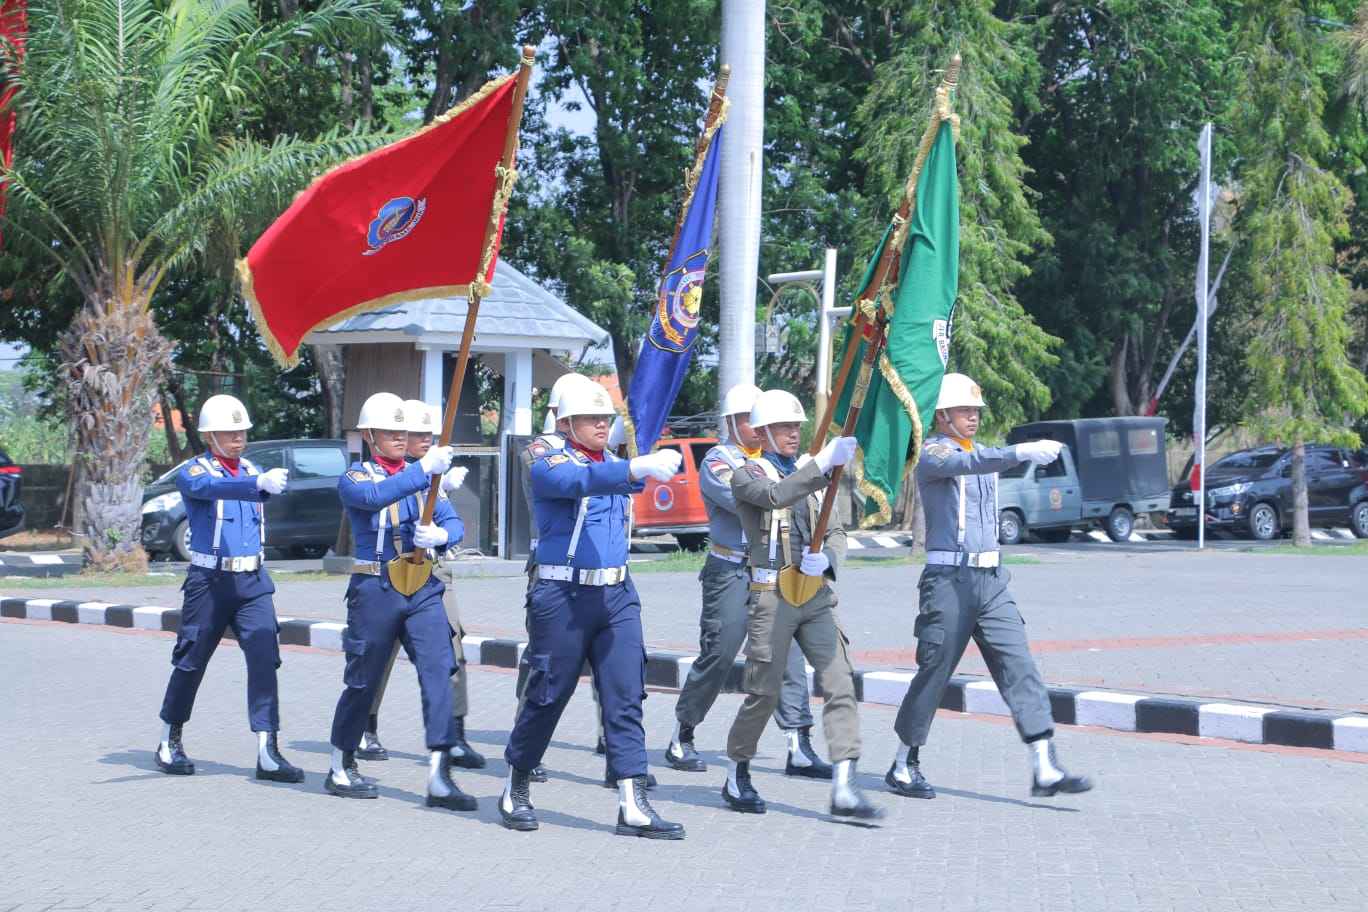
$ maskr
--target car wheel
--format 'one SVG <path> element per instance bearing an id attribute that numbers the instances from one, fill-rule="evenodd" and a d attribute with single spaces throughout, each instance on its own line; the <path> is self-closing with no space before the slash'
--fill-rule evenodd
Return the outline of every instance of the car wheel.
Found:
<path id="1" fill-rule="evenodd" d="M 172 535 L 172 544 L 175 553 L 180 560 L 188 562 L 191 558 L 190 539 L 190 531 L 187 517 L 177 525 Z"/>
<path id="2" fill-rule="evenodd" d="M 1368 501 L 1364 501 L 1355 505 L 1350 512 L 1350 527 L 1356 537 L 1361 538 L 1368 538 Z"/>
<path id="3" fill-rule="evenodd" d="M 1105 524 L 1106 535 L 1114 542 L 1124 542 L 1129 540 L 1134 528 L 1134 514 L 1129 508 L 1122 506 L 1116 506 L 1110 513 Z"/>
<path id="4" fill-rule="evenodd" d="M 694 552 L 700 551 L 705 547 L 708 538 L 707 534 L 693 533 L 691 534 L 679 534 L 675 536 L 677 542 L 680 548 L 685 551 Z"/>
<path id="5" fill-rule="evenodd" d="M 1062 543 L 1067 542 L 1072 538 L 1072 528 L 1054 528 L 1052 529 L 1038 529 L 1033 531 L 1033 534 L 1042 541 L 1050 543 Z"/>
<path id="6" fill-rule="evenodd" d="M 1255 505 L 1248 514 L 1248 532 L 1254 539 L 1262 541 L 1269 541 L 1279 536 L 1280 526 L 1277 510 L 1270 504 L 1262 502 Z"/>
<path id="7" fill-rule="evenodd" d="M 1013 509 L 1001 511 L 999 519 L 999 543 L 1006 545 L 1015 545 L 1020 543 L 1024 535 L 1024 526 L 1023 517 Z"/>

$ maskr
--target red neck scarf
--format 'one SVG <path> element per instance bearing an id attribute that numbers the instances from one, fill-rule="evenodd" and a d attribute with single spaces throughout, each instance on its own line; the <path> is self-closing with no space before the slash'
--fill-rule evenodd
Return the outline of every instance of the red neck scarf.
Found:
<path id="1" fill-rule="evenodd" d="M 214 454 L 221 466 L 231 475 L 235 477 L 239 474 L 240 458 L 231 458 L 218 454 Z"/>
<path id="2" fill-rule="evenodd" d="M 387 474 L 392 476 L 405 468 L 407 464 L 403 458 L 392 460 L 382 456 L 377 453 L 373 453 L 374 462 L 384 469 Z"/>
<path id="3" fill-rule="evenodd" d="M 577 441 L 571 440 L 570 442 L 573 448 L 586 456 L 592 461 L 600 463 L 604 461 L 604 451 L 600 450 L 592 450 L 585 447 Z"/>

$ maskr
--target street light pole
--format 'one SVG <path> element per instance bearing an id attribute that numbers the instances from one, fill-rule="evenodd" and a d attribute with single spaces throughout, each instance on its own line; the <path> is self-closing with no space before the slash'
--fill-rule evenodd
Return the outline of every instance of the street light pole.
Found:
<path id="1" fill-rule="evenodd" d="M 794 283 L 806 284 L 816 294 L 812 286 L 820 280 L 822 288 L 818 312 L 818 345 L 815 384 L 816 416 L 825 414 L 831 379 L 832 360 L 831 343 L 831 332 L 834 319 L 848 315 L 852 312 L 852 307 L 834 307 L 835 294 L 837 249 L 826 248 L 823 269 L 774 274 L 767 276 L 767 284 L 777 289 L 781 286 Z"/>

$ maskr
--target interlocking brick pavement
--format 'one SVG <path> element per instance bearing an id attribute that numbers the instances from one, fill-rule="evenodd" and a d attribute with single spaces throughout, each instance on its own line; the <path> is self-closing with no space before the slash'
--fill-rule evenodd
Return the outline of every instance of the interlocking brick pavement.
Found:
<path id="1" fill-rule="evenodd" d="M 494 803 L 504 774 L 501 747 L 513 708 L 511 674 L 477 670 L 472 676 L 471 736 L 492 759 L 489 770 L 459 773 L 461 783 L 482 800 L 476 815 L 424 809 L 419 703 L 411 668 L 401 662 L 387 699 L 382 732 L 396 759 L 364 766 L 383 781 L 379 801 L 343 801 L 321 792 L 329 717 L 340 686 L 340 656 L 287 648 L 281 673 L 285 750 L 310 773 L 302 786 L 253 781 L 254 742 L 245 719 L 245 673 L 237 647 L 225 642 L 211 667 L 185 737 L 200 772 L 186 779 L 162 776 L 151 763 L 171 643 L 167 634 L 27 622 L 0 622 L 0 664 L 9 693 L 0 704 L 0 730 L 8 735 L 0 831 L 0 909 L 170 910 L 463 908 L 537 910 L 783 908 L 986 910 L 1280 910 L 1368 908 L 1367 767 L 1323 751 L 1238 747 L 1197 740 L 1062 729 L 1059 740 L 1065 762 L 1098 778 L 1097 791 L 1054 801 L 1028 798 L 1026 755 L 1006 721 L 942 713 L 923 762 L 942 797 L 926 803 L 877 794 L 891 815 L 879 829 L 836 823 L 823 814 L 826 786 L 782 777 L 782 741 L 772 729 L 763 742 L 755 781 L 772 808 L 766 817 L 738 816 L 720 807 L 721 770 L 689 775 L 658 767 L 657 808 L 690 828 L 684 843 L 656 843 L 613 836 L 614 797 L 600 786 L 603 760 L 592 753 L 591 702 L 577 694 L 547 759 L 554 777 L 532 793 L 544 826 L 536 834 L 513 834 L 499 826 Z M 893 745 L 892 709 L 862 706 L 866 787 L 876 791 Z M 715 762 L 738 697 L 724 695 L 698 735 L 708 761 Z M 653 764 L 670 730 L 674 696 L 656 693 L 645 704 Z"/>

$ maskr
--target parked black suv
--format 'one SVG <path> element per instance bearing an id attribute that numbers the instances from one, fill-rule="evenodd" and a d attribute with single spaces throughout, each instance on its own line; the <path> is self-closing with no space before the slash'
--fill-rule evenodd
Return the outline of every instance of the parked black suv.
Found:
<path id="1" fill-rule="evenodd" d="M 1261 541 L 1277 537 L 1293 523 L 1293 495 L 1290 448 L 1268 446 L 1231 453 L 1206 469 L 1206 527 L 1239 531 Z M 1310 526 L 1316 527 L 1348 526 L 1359 538 L 1368 538 L 1368 466 L 1358 453 L 1342 448 L 1308 444 L 1305 453 Z M 1180 536 L 1195 535 L 1197 522 L 1194 495 L 1186 479 L 1172 490 L 1171 507 L 1167 514 L 1168 525 Z"/>
<path id="2" fill-rule="evenodd" d="M 25 512 L 21 502 L 22 486 L 22 469 L 10 459 L 6 452 L 0 449 L 0 538 L 22 531 L 25 526 Z"/>
<path id="3" fill-rule="evenodd" d="M 342 511 L 337 491 L 338 481 L 349 465 L 343 440 L 269 440 L 249 442 L 243 453 L 261 472 L 275 467 L 289 469 L 289 485 L 284 493 L 266 500 L 266 541 L 269 548 L 287 551 L 294 556 L 307 557 L 321 556 L 337 539 Z M 180 464 L 145 487 L 142 511 L 141 541 L 146 551 L 188 561 L 190 556 L 188 523 L 185 508 L 175 481 Z"/>

